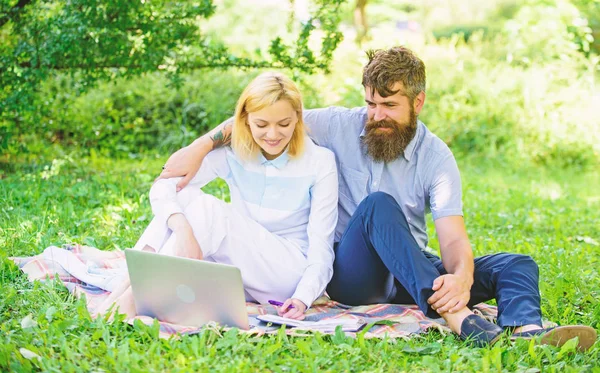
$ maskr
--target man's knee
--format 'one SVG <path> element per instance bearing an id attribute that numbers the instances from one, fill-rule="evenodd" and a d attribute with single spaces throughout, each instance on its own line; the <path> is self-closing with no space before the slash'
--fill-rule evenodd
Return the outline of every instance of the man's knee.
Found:
<path id="1" fill-rule="evenodd" d="M 514 260 L 521 264 L 520 265 L 528 269 L 531 273 L 535 273 L 537 275 L 539 272 L 539 268 L 537 264 L 533 258 L 531 256 L 527 255 L 519 254 L 515 254 L 516 258 Z"/>
<path id="2" fill-rule="evenodd" d="M 397 201 L 391 195 L 384 192 L 379 191 L 370 194 L 361 202 L 369 206 L 384 206 L 397 205 Z"/>
<path id="3" fill-rule="evenodd" d="M 508 269 L 512 271 L 518 271 L 524 273 L 531 274 L 537 276 L 539 275 L 539 268 L 536 262 L 531 256 L 522 254 L 505 254 L 507 257 L 504 268 L 505 270 Z"/>
<path id="4" fill-rule="evenodd" d="M 392 219 L 398 222 L 402 225 L 406 225 L 407 221 L 406 217 L 395 198 L 388 194 L 383 192 L 375 192 L 368 195 L 360 204 L 356 210 L 368 218 L 373 223 L 387 223 Z"/>
<path id="5" fill-rule="evenodd" d="M 370 194 L 362 201 L 358 207 L 359 210 L 368 211 L 375 213 L 380 213 L 387 212 L 391 208 L 403 214 L 403 213 L 396 200 L 390 195 L 384 192 L 375 192 Z"/>

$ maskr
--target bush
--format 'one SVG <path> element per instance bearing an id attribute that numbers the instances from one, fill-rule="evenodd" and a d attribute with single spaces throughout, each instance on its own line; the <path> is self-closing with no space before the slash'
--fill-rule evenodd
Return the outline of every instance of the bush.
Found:
<path id="1" fill-rule="evenodd" d="M 577 165 L 596 164 L 600 158 L 600 126 L 594 113 L 593 63 L 579 58 L 561 60 L 533 62 L 528 66 L 513 60 L 490 60 L 486 55 L 494 42 L 475 42 L 471 40 L 469 46 L 459 41 L 452 53 L 440 54 L 440 49 L 449 50 L 443 45 L 428 50 L 427 60 L 429 87 L 427 99 L 427 106 L 422 115 L 424 122 L 458 152 L 492 157 L 501 156 L 517 160 L 529 159 L 541 163 L 556 163 L 564 165 Z"/>
<path id="2" fill-rule="evenodd" d="M 172 87 L 163 75 L 155 74 L 131 80 L 123 80 L 102 85 L 78 97 L 74 96 L 75 87 L 71 85 L 69 78 L 63 77 L 45 86 L 40 97 L 45 97 L 40 121 L 29 128 L 37 137 L 21 143 L 28 151 L 35 151 L 35 141 L 55 143 L 87 150 L 92 149 L 110 156 L 120 156 L 148 151 L 166 152 L 174 150 L 187 144 L 233 114 L 236 101 L 243 88 L 255 73 L 203 71 L 185 77 L 182 87 L 178 88 Z"/>
<path id="3" fill-rule="evenodd" d="M 437 39 L 449 39 L 458 35 L 466 42 L 468 42 L 472 35 L 479 33 L 485 35 L 488 31 L 488 27 L 483 25 L 453 25 L 440 28 L 433 31 L 433 36 Z"/>
<path id="4" fill-rule="evenodd" d="M 529 0 L 514 7 L 510 1 L 494 10 L 489 23 L 474 19 L 487 27 L 485 34 L 481 31 L 451 33 L 440 41 L 426 36 L 408 43 L 426 63 L 429 83 L 426 106 L 420 118 L 438 135 L 450 145 L 455 153 L 480 157 L 501 157 L 517 163 L 526 161 L 567 166 L 597 165 L 600 160 L 600 123 L 597 118 L 600 97 L 594 85 L 598 67 L 598 58 L 582 50 L 582 40 L 587 40 L 589 34 L 584 15 L 567 0 Z M 30 155 L 74 149 L 90 150 L 120 156 L 150 151 L 168 153 L 188 143 L 232 114 L 237 97 L 249 80 L 260 72 L 202 71 L 186 76 L 180 89 L 173 88 L 164 76 L 157 74 L 103 85 L 83 95 L 77 94 L 84 89 L 73 84 L 71 79 L 63 77 L 44 86 L 40 98 L 44 101 L 38 119 L 30 116 L 20 118 L 20 123 L 0 123 L 0 146 L 8 149 L 7 154 Z M 363 90 L 360 81 L 365 55 L 349 38 L 337 49 L 331 75 L 298 76 L 306 108 L 330 105 L 364 106 Z M 373 39 L 366 48 L 389 48 L 392 42 L 406 36 L 388 25 L 373 28 Z"/>

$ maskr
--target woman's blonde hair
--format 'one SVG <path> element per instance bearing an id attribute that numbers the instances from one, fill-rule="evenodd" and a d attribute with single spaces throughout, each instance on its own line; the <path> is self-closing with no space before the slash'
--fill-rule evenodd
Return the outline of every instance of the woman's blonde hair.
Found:
<path id="1" fill-rule="evenodd" d="M 260 146 L 254 141 L 248 122 L 248 114 L 261 110 L 276 103 L 280 100 L 285 100 L 290 103 L 297 115 L 297 122 L 288 146 L 288 153 L 292 158 L 302 155 L 304 148 L 305 128 L 302 115 L 302 100 L 300 92 L 294 82 L 283 74 L 276 72 L 267 72 L 259 75 L 245 88 L 237 103 L 234 119 L 232 138 L 232 148 L 241 159 L 249 160 L 257 157 L 261 150 Z"/>

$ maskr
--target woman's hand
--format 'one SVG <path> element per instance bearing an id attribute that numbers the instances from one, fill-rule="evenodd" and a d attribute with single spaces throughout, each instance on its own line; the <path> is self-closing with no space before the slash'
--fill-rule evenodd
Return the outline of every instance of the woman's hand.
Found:
<path id="1" fill-rule="evenodd" d="M 298 299 L 294 298 L 289 298 L 284 302 L 282 306 L 277 308 L 278 315 L 287 318 L 302 320 L 305 318 L 304 312 L 306 311 L 307 307 L 303 302 Z M 293 308 L 289 307 L 293 305 Z"/>
<path id="2" fill-rule="evenodd" d="M 190 229 L 186 229 L 176 233 L 175 254 L 177 256 L 194 259 L 203 260 L 203 255 L 201 249 L 195 237 L 191 228 Z"/>
<path id="3" fill-rule="evenodd" d="M 195 237 L 191 226 L 183 214 L 178 213 L 171 215 L 168 220 L 168 226 L 173 231 L 176 236 L 176 239 L 174 251 L 174 255 L 176 256 L 202 260 L 203 258 L 203 253 Z"/>
<path id="4" fill-rule="evenodd" d="M 207 153 L 204 149 L 198 146 L 191 146 L 182 148 L 171 155 L 165 164 L 161 173 L 156 180 L 182 176 L 183 178 L 177 183 L 176 190 L 179 191 L 182 189 L 191 181 L 198 171 L 203 160 Z"/>

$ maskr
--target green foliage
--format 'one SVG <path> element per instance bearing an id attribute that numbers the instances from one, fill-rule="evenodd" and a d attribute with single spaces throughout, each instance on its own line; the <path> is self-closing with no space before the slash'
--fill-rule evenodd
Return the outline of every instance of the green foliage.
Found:
<path id="1" fill-rule="evenodd" d="M 600 0 L 572 0 L 572 2 L 581 12 L 586 17 L 588 26 L 589 26 L 593 40 L 588 39 L 588 42 L 591 42 L 590 50 L 600 55 Z"/>
<path id="2" fill-rule="evenodd" d="M 198 17 L 209 17 L 215 10 L 210 0 L 204 0 L 198 3 L 184 2 L 180 3 L 145 1 L 73 1 L 63 2 L 23 1 L 24 6 L 11 10 L 10 0 L 2 3 L 3 16 L 7 18 L 0 25 L 5 29 L 10 29 L 10 34 L 1 38 L 0 61 L 4 91 L 3 99 L 6 108 L 14 110 L 21 109 L 22 100 L 26 100 L 39 83 L 53 75 L 56 71 L 77 72 L 77 77 L 83 82 L 82 89 L 97 80 L 136 75 L 161 68 L 170 71 L 177 68 L 175 57 L 184 53 L 185 45 L 197 37 L 198 28 L 194 21 Z"/>
<path id="3" fill-rule="evenodd" d="M 452 335 L 442 335 L 435 331 L 407 340 L 350 338 L 338 333 L 332 336 L 289 337 L 282 333 L 259 338 L 232 331 L 205 329 L 197 335 L 165 340 L 158 338 L 156 326 L 132 325 L 92 320 L 85 309 L 85 300 L 75 300 L 59 282 L 32 283 L 8 260 L 8 256 L 35 255 L 48 245 L 77 242 L 108 249 L 131 247 L 150 220 L 151 214 L 147 193 L 164 159 L 112 160 L 100 157 L 64 158 L 39 166 L 17 166 L 14 173 L 4 175 L 0 187 L 0 266 L 0 371 L 208 371 L 369 371 L 373 372 L 406 371 L 556 371 L 565 372 L 592 371 L 598 366 L 599 342 L 584 355 L 568 347 L 560 348 L 503 340 L 491 348 L 473 348 L 466 346 Z M 543 316 L 561 324 L 583 323 L 600 329 L 600 278 L 596 275 L 600 257 L 597 223 L 600 218 L 600 204 L 596 187 L 600 181 L 598 171 L 583 174 L 561 170 L 536 168 L 516 170 L 508 175 L 506 165 L 458 159 L 463 175 L 467 227 L 477 255 L 506 251 L 533 255 L 540 267 Z M 215 182 L 205 190 L 222 198 L 228 195 L 223 183 Z M 437 249 L 438 241 L 433 237 L 431 244 Z"/>
<path id="4" fill-rule="evenodd" d="M 288 52 L 289 47 L 286 46 L 281 37 L 275 38 L 271 45 L 269 51 L 271 55 L 275 56 L 278 62 L 272 65 L 273 67 L 284 68 L 290 68 L 311 73 L 321 69 L 325 73 L 329 72 L 329 68 L 335 51 L 342 39 L 342 33 L 338 30 L 339 18 L 339 8 L 346 0 L 318 0 L 316 3 L 318 9 L 312 18 L 303 24 L 298 39 L 295 44 L 295 53 L 292 54 Z M 318 22 L 324 36 L 322 41 L 321 52 L 322 57 L 318 58 L 309 47 L 309 41 L 311 34 L 316 28 L 316 22 Z"/>
<path id="5" fill-rule="evenodd" d="M 452 25 L 437 29 L 433 31 L 433 36 L 437 39 L 446 39 L 454 37 L 456 35 L 460 35 L 466 43 L 468 42 L 472 35 L 478 33 L 485 35 L 488 31 L 486 26 L 478 25 Z"/>
<path id="6" fill-rule="evenodd" d="M 577 83 L 581 78 L 570 62 L 563 63 L 564 68 L 539 65 L 524 67 L 516 63 L 495 64 L 491 67 L 487 60 L 458 47 L 459 54 L 451 64 L 430 63 L 429 75 L 432 87 L 428 92 L 428 106 L 421 116 L 424 122 L 457 152 L 468 154 L 511 159 L 516 162 L 530 160 L 541 163 L 551 163 L 566 166 L 596 165 L 600 158 L 598 123 L 593 113 L 594 105 L 590 92 L 591 87 L 583 82 Z"/>
<path id="7" fill-rule="evenodd" d="M 595 31 L 591 26 L 598 0 L 530 0 L 523 2 L 500 0 L 483 3 L 472 0 L 460 4 L 433 6 L 434 0 L 429 0 L 408 10 L 402 2 L 393 5 L 380 1 L 369 3 L 368 12 L 373 15 L 372 40 L 364 48 L 388 48 L 390 40 L 406 40 L 406 31 L 395 30 L 395 22 L 405 14 L 430 16 L 422 24 L 436 24 L 431 32 L 441 38 L 432 38 L 428 30 L 406 41 L 425 61 L 428 72 L 427 102 L 420 118 L 457 153 L 505 158 L 516 164 L 523 162 L 569 166 L 596 167 L 600 161 L 600 122 L 596 119 L 600 96 L 597 85 L 599 61 L 592 44 L 586 49 Z M 235 100 L 244 85 L 258 70 L 185 70 L 186 59 L 176 59 L 173 72 L 169 68 L 127 77 L 127 69 L 96 71 L 48 71 L 49 78 L 35 87 L 37 94 L 30 103 L 30 110 L 8 111 L 0 115 L 0 148 L 4 153 L 0 167 L 7 168 L 17 154 L 34 162 L 77 151 L 87 154 L 91 151 L 123 157 L 149 152 L 170 152 L 216 125 L 233 112 Z M 200 21 L 204 32 L 198 37 L 213 48 L 205 57 L 228 53 L 236 55 L 219 61 L 224 64 L 241 60 L 265 61 L 278 68 L 293 67 L 286 71 L 300 82 L 306 107 L 333 105 L 362 106 L 364 102 L 360 76 L 365 54 L 349 39 L 341 42 L 334 29 L 336 17 L 350 18 L 348 14 L 334 14 L 338 1 L 314 3 L 313 22 L 300 23 L 289 20 L 289 11 L 274 3 L 259 9 L 248 4 L 225 0 L 210 19 Z M 109 81 L 92 84 L 86 77 L 88 73 L 116 74 Z M 17 40 L 15 36 L 6 39 L 10 21 L 0 31 L 6 40 Z M 190 45 L 189 54 L 198 53 L 204 46 Z M 330 70 L 330 74 L 306 74 L 302 71 Z M 351 13 L 351 3 L 340 8 Z M 328 46 L 327 50 L 318 54 L 314 50 Z M 276 21 L 264 23 L 265 15 Z M 269 50 L 278 57 L 263 55 Z M 454 21 L 440 22 L 444 16 Z"/>
<path id="8" fill-rule="evenodd" d="M 550 1 L 530 0 L 521 7 L 512 20 L 508 21 L 505 26 L 505 31 L 509 42 L 506 46 L 516 58 L 526 63 L 543 59 L 547 61 L 562 58 L 578 58 L 578 51 L 588 55 L 590 51 L 590 43 L 594 41 L 586 17 L 568 0 L 554 0 Z M 538 53 L 543 50 L 544 54 Z"/>
<path id="9" fill-rule="evenodd" d="M 13 255 L 33 255 L 50 245 L 77 242 L 107 249 L 131 247 L 152 217 L 146 194 L 168 154 L 230 115 L 240 91 L 256 72 L 195 70 L 205 65 L 292 67 L 309 107 L 337 104 L 356 106 L 364 105 L 360 76 L 365 54 L 350 41 L 344 41 L 326 24 L 336 16 L 352 18 L 335 12 L 337 1 L 315 3 L 315 11 L 323 20 L 288 27 L 288 35 L 279 34 L 280 25 L 260 23 L 266 17 L 288 19 L 273 9 L 258 14 L 245 2 L 224 0 L 208 20 L 190 15 L 204 12 L 192 4 L 150 1 L 127 4 L 114 0 L 88 11 L 88 2 L 19 1 L 29 3 L 21 12 L 14 7 L 18 0 L 0 0 L 0 201 L 0 367 L 0 371 L 322 371 L 598 371 L 599 344 L 586 354 L 576 353 L 569 344 L 560 349 L 520 341 L 514 344 L 504 340 L 490 349 L 467 348 L 454 337 L 433 333 L 410 340 L 351 339 L 341 335 L 291 338 L 281 334 L 262 338 L 205 329 L 198 335 L 166 340 L 158 339 L 156 326 L 128 325 L 89 319 L 83 300 L 75 300 L 59 283 L 33 284 L 6 258 Z M 373 0 L 372 41 L 364 48 L 388 48 L 391 41 L 406 43 L 424 59 L 428 70 L 427 102 L 420 119 L 453 148 L 462 171 L 466 221 L 476 255 L 507 251 L 532 255 L 540 265 L 543 314 L 559 324 L 583 323 L 600 329 L 598 210 L 600 124 L 598 120 L 598 0 L 489 1 L 465 0 L 451 6 L 436 0 L 390 3 Z M 422 25 L 449 30 L 443 40 L 432 40 L 427 33 L 413 39 L 395 30 L 395 22 L 406 13 L 423 16 Z M 222 181 L 214 181 L 205 190 L 226 200 L 229 192 Z M 132 30 L 107 22 L 116 8 L 121 21 L 137 23 Z M 169 30 L 156 29 L 147 15 L 154 8 Z M 97 46 L 76 24 L 104 36 Z M 332 74 L 299 74 L 329 67 Z M 96 68 L 73 68 L 75 63 L 96 63 Z M 324 37 L 331 44 L 324 52 L 311 52 L 323 47 Z M 152 35 L 135 31 L 143 26 L 154 30 Z M 212 2 L 197 2 L 207 13 Z M 249 40 L 263 42 L 254 51 Z M 102 54 L 111 45 L 115 55 Z M 176 31 L 182 39 L 167 39 Z M 529 168 L 531 161 L 546 166 Z M 252 22 L 244 17 L 254 11 Z M 433 236 L 430 245 L 439 248 Z"/>
<path id="10" fill-rule="evenodd" d="M 72 83 L 68 78 L 56 79 L 43 87 L 40 94 L 47 98 L 42 107 L 41 120 L 30 127 L 36 135 L 30 135 L 28 141 L 22 141 L 20 153 L 36 151 L 32 148 L 36 143 L 59 142 L 74 148 L 90 149 L 115 156 L 134 155 L 144 151 L 169 152 L 186 145 L 221 121 L 231 116 L 238 96 L 253 75 L 233 72 L 225 74 L 215 72 L 197 73 L 183 75 L 181 86 L 177 89 L 170 87 L 166 78 L 160 74 L 119 82 L 115 84 L 108 83 L 79 97 L 67 97 L 72 90 L 67 87 Z"/>
<path id="11" fill-rule="evenodd" d="M 487 37 L 492 37 L 498 33 L 505 34 L 505 39 L 500 43 L 496 43 L 496 47 L 507 50 L 516 58 L 528 63 L 534 60 L 539 62 L 541 58 L 552 60 L 566 56 L 572 58 L 580 52 L 589 57 L 594 39 L 594 32 L 590 24 L 598 16 L 596 10 L 600 11 L 600 2 L 593 0 L 530 0 L 518 2 L 501 0 L 489 3 L 487 19 L 478 21 L 460 20 L 455 23 L 438 25 L 433 27 L 433 36 L 438 39 L 461 35 L 465 42 L 474 34 L 479 33 Z"/>
<path id="12" fill-rule="evenodd" d="M 583 20 L 584 14 L 565 2 L 550 0 L 514 5 L 507 2 L 491 8 L 485 30 L 454 33 L 462 26 L 456 24 L 449 29 L 448 37 L 437 39 L 428 37 L 425 41 L 409 39 L 409 44 L 425 62 L 427 69 L 427 100 L 419 118 L 457 153 L 476 157 L 501 158 L 513 165 L 528 163 L 559 165 L 565 167 L 597 167 L 600 163 L 600 123 L 597 112 L 600 96 L 597 83 L 600 59 L 593 52 L 587 53 L 580 49 L 577 35 L 587 35 Z M 360 82 L 361 67 L 364 62 L 350 56 L 361 56 L 361 51 L 344 41 L 337 53 L 344 56 L 336 61 L 337 69 L 330 78 L 308 77 L 318 89 L 310 92 L 321 99 L 311 98 L 311 102 L 350 106 L 364 106 L 363 91 Z M 372 29 L 373 43 L 366 48 L 389 48 L 388 39 L 407 37 L 402 32 L 391 33 L 387 25 Z M 580 34 L 570 31 L 576 21 L 581 21 Z"/>
<path id="13" fill-rule="evenodd" d="M 20 140 L 20 136 L 27 133 L 30 124 L 44 119 L 36 115 L 47 98 L 37 95 L 39 87 L 48 80 L 69 77 L 73 80 L 71 95 L 77 95 L 88 90 L 100 81 L 115 81 L 122 77 L 129 78 L 160 71 L 168 77 L 175 86 L 182 84 L 181 74 L 201 69 L 230 68 L 286 67 L 308 73 L 327 69 L 334 51 L 342 38 L 338 29 L 339 19 L 337 11 L 343 0 L 319 0 L 313 16 L 303 26 L 295 43 L 285 42 L 279 37 L 273 38 L 268 57 L 251 58 L 232 54 L 225 45 L 213 37 L 207 37 L 200 32 L 200 25 L 217 10 L 211 0 L 173 2 L 169 1 L 94 1 L 80 0 L 55 2 L 28 0 L 22 0 L 15 4 L 13 0 L 0 0 L 0 123 L 0 150 Z M 309 45 L 308 40 L 317 29 L 321 34 L 318 52 L 313 52 L 314 44 Z"/>

